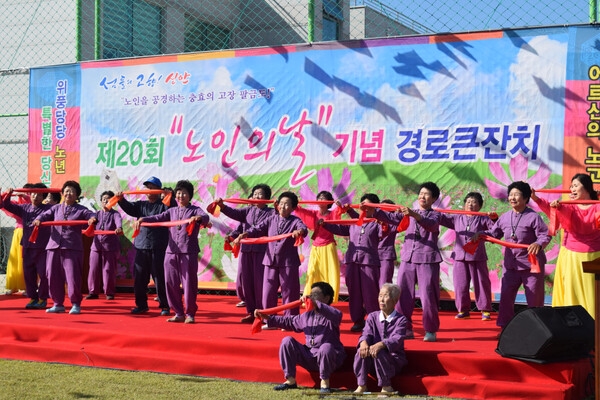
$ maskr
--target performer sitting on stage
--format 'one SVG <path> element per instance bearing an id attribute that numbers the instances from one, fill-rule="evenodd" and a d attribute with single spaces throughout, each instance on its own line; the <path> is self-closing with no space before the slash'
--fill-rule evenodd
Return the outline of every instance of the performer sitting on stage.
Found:
<path id="1" fill-rule="evenodd" d="M 377 376 L 378 384 L 382 389 L 382 393 L 395 392 L 391 384 L 391 380 L 407 364 L 407 360 L 404 349 L 404 342 L 406 335 L 407 318 L 394 309 L 400 297 L 400 288 L 397 284 L 385 283 L 380 290 L 378 299 L 380 311 L 371 312 L 367 318 L 365 327 L 359 340 L 354 362 L 354 371 L 356 375 L 358 386 L 354 393 L 364 393 L 367 389 L 368 374 L 373 372 Z"/>
<path id="2" fill-rule="evenodd" d="M 341 366 L 346 356 L 344 348 L 340 340 L 340 326 L 342 319 L 342 312 L 330 306 L 334 297 L 334 290 L 327 282 L 316 282 L 312 284 L 310 296 L 304 296 L 302 300 L 308 297 L 313 301 L 314 309 L 300 315 L 292 316 L 270 316 L 262 314 L 259 309 L 255 311 L 255 317 L 266 319 L 268 327 L 276 327 L 297 332 L 305 332 L 305 345 L 301 344 L 293 336 L 287 336 L 282 340 L 279 352 L 280 363 L 287 381 L 273 388 L 278 391 L 297 388 L 296 378 L 296 365 L 300 365 L 309 371 L 319 371 L 321 382 L 320 388 L 321 393 L 330 393 L 329 380 L 331 373 Z"/>

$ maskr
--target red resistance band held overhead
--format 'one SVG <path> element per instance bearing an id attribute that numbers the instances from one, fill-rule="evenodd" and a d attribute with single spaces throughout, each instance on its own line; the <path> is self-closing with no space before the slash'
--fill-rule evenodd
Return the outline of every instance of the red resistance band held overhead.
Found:
<path id="1" fill-rule="evenodd" d="M 186 231 L 189 237 L 191 235 L 194 229 L 195 225 L 195 220 L 191 218 L 188 219 L 171 221 L 159 222 L 147 223 L 149 222 L 142 222 L 139 226 L 150 227 L 171 227 L 180 226 L 188 223 L 188 226 L 186 227 Z M 140 231 L 137 229 L 132 233 L 132 239 L 138 236 Z"/>
<path id="2" fill-rule="evenodd" d="M 478 241 L 471 241 L 466 243 L 463 248 L 466 252 L 470 254 L 474 254 L 481 240 L 501 245 L 508 248 L 521 249 L 527 249 L 530 245 L 524 244 L 514 243 L 500 240 L 486 235 L 480 235 Z M 536 255 L 532 253 L 528 254 L 528 259 L 531 264 L 531 269 L 529 270 L 533 273 L 539 273 L 541 272 L 539 264 Z"/>
<path id="3" fill-rule="evenodd" d="M 226 198 L 221 201 L 234 204 L 250 204 L 254 205 L 265 204 L 272 204 L 276 201 L 268 199 L 252 199 L 230 198 Z M 218 216 L 218 211 L 219 211 L 217 202 L 211 202 L 206 208 L 207 212 L 214 216 Z"/>
<path id="4" fill-rule="evenodd" d="M 262 310 L 258 310 L 261 314 L 272 315 L 285 310 L 301 307 L 302 305 L 302 300 L 297 300 L 287 304 L 267 309 Z M 261 328 L 262 322 L 260 318 L 255 318 L 252 327 L 251 333 L 254 334 L 261 332 Z M 310 297 L 305 297 L 305 306 L 306 311 L 310 311 L 314 309 L 314 305 Z"/>
<path id="5" fill-rule="evenodd" d="M 484 212 L 479 212 L 463 210 L 443 209 L 435 209 L 435 208 L 432 210 L 437 211 L 442 213 L 451 214 L 469 215 L 476 216 L 488 216 L 492 219 L 497 219 L 498 217 L 497 213 L 493 212 L 488 215 L 488 213 Z"/>
<path id="6" fill-rule="evenodd" d="M 164 193 L 164 191 L 160 189 L 145 189 L 141 190 L 136 190 L 124 191 L 123 194 L 128 194 L 132 195 L 136 194 L 143 195 L 148 195 L 153 194 L 160 195 Z M 113 207 L 117 204 L 120 198 L 116 196 L 112 196 L 114 197 L 110 198 L 106 205 L 106 209 L 110 210 Z M 162 203 L 168 206 L 170 205 L 172 196 L 170 192 L 163 197 Z"/>
<path id="7" fill-rule="evenodd" d="M 534 189 L 536 193 L 558 194 L 567 194 L 571 192 L 569 189 Z"/>
<path id="8" fill-rule="evenodd" d="M 71 226 L 88 225 L 88 221 L 84 220 L 72 220 L 68 221 L 49 221 L 41 222 L 39 226 Z M 33 227 L 33 230 L 29 238 L 29 242 L 34 243 L 36 242 L 39 232 L 39 228 L 37 225 Z M 90 225 L 81 232 L 87 236 L 93 236 L 94 225 Z"/>
<path id="9" fill-rule="evenodd" d="M 294 234 L 292 233 L 283 234 L 269 237 L 249 238 L 242 239 L 239 241 L 243 244 L 264 244 L 276 241 L 290 237 Z M 238 245 L 231 246 L 230 242 L 225 242 L 224 246 L 224 250 L 231 250 L 235 258 L 237 258 L 240 250 L 240 246 Z M 294 246 L 297 247 L 301 246 L 304 242 L 304 238 L 302 236 L 298 236 L 295 240 Z"/>

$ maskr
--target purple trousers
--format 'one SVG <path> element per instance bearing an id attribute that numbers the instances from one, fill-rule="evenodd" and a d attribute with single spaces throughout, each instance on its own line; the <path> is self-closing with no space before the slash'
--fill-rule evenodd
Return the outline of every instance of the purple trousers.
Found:
<path id="1" fill-rule="evenodd" d="M 81 292 L 82 280 L 83 251 L 79 251 L 68 249 L 51 249 L 47 251 L 46 263 L 49 286 L 49 293 L 55 305 L 60 306 L 64 306 L 65 290 L 65 283 L 66 283 L 71 304 L 81 305 L 82 296 Z"/>
<path id="2" fill-rule="evenodd" d="M 379 273 L 380 267 L 378 266 L 349 263 L 346 269 L 345 280 L 349 295 L 349 308 L 351 320 L 356 324 L 364 320 L 365 315 L 377 310 L 379 310 L 378 298 L 379 288 Z"/>
<path id="3" fill-rule="evenodd" d="M 381 288 L 384 283 L 392 283 L 393 276 L 394 272 L 394 264 L 395 260 L 391 259 L 387 260 L 380 260 L 381 267 L 380 272 L 379 287 Z"/>
<path id="4" fill-rule="evenodd" d="M 387 386 L 391 386 L 391 380 L 395 375 L 399 374 L 404 365 L 400 365 L 398 361 L 392 357 L 386 348 L 378 353 L 377 358 L 369 357 L 361 358 L 358 349 L 355 355 L 353 367 L 357 380 L 357 385 L 362 386 L 367 385 L 367 382 L 369 373 L 377 375 L 378 386 L 382 387 Z"/>
<path id="5" fill-rule="evenodd" d="M 277 293 L 280 286 L 281 288 L 282 303 L 285 304 L 298 300 L 300 296 L 299 267 L 283 267 L 264 266 L 265 270 L 264 274 L 262 303 L 264 308 L 271 308 L 277 306 Z M 287 316 L 299 314 L 299 308 L 294 308 L 283 313 Z"/>
<path id="6" fill-rule="evenodd" d="M 280 363 L 286 379 L 289 377 L 296 377 L 296 366 L 299 365 L 309 371 L 318 371 L 321 379 L 329 379 L 332 373 L 342 365 L 345 357 L 345 352 L 338 352 L 330 343 L 323 343 L 317 350 L 315 356 L 307 346 L 301 344 L 294 338 L 290 336 L 286 336 L 282 340 L 280 347 L 279 354 Z"/>
<path id="7" fill-rule="evenodd" d="M 46 269 L 46 250 L 42 248 L 23 248 L 23 267 L 26 290 L 28 297 L 35 300 L 39 299 L 46 300 L 49 296 L 49 292 L 48 279 Z M 38 282 L 38 276 L 39 278 L 39 285 Z"/>
<path id="8" fill-rule="evenodd" d="M 88 275 L 88 288 L 90 294 L 99 294 L 102 286 L 100 280 L 101 276 L 104 286 L 104 292 L 107 296 L 109 295 L 114 296 L 116 284 L 116 276 L 117 262 L 119 253 L 118 251 L 96 250 L 91 250 L 89 258 L 90 269 Z"/>
<path id="9" fill-rule="evenodd" d="M 397 310 L 406 317 L 408 321 L 406 329 L 413 330 L 412 316 L 415 305 L 415 287 L 418 282 L 419 290 L 419 297 L 421 301 L 423 312 L 423 326 L 426 332 L 437 332 L 440 326 L 439 315 L 440 287 L 440 267 L 439 263 L 433 263 L 431 264 L 402 262 L 399 268 L 398 275 L 398 284 L 401 289 L 400 299 L 396 306 Z"/>
<path id="10" fill-rule="evenodd" d="M 504 269 L 501 284 L 501 291 L 498 316 L 496 324 L 501 327 L 505 327 L 514 316 L 514 305 L 519 287 L 523 284 L 528 308 L 536 307 L 540 307 L 544 305 L 544 272 L 532 273 L 528 270 L 512 270 Z"/>
<path id="11" fill-rule="evenodd" d="M 164 267 L 167 298 L 170 306 L 174 311 L 176 316 L 186 316 L 195 317 L 198 308 L 196 303 L 198 291 L 198 254 L 182 253 L 172 254 L 174 253 L 166 253 Z M 185 303 L 185 309 L 182 300 L 180 285 L 183 289 L 183 296 Z"/>
<path id="12" fill-rule="evenodd" d="M 262 309 L 263 284 L 265 267 L 262 262 L 264 257 L 264 253 L 252 252 L 241 252 L 238 268 L 238 286 L 241 282 L 241 291 L 244 295 L 240 296 L 240 290 L 238 290 L 238 297 L 246 302 L 246 309 L 248 314 L 253 314 L 256 309 Z"/>
<path id="13" fill-rule="evenodd" d="M 469 285 L 472 280 L 476 305 L 479 311 L 491 311 L 491 282 L 489 277 L 489 273 L 486 260 L 472 261 L 459 261 L 455 260 L 453 267 L 453 279 L 455 294 L 455 303 L 456 307 L 459 312 L 469 312 L 471 304 Z"/>

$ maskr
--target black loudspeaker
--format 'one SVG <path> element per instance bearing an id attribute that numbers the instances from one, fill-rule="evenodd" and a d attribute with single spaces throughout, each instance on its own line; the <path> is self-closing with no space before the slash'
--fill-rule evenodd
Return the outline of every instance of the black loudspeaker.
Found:
<path id="1" fill-rule="evenodd" d="M 504 357 L 539 363 L 545 363 L 559 361 L 571 360 L 588 357 L 594 346 L 594 320 L 582 306 L 567 306 L 565 307 L 548 307 L 528 308 L 515 315 L 513 319 L 508 323 L 500 335 L 496 352 Z"/>

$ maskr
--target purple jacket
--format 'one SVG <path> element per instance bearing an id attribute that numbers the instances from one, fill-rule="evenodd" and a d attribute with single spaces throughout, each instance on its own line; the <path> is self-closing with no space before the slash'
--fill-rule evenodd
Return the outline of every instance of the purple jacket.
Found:
<path id="1" fill-rule="evenodd" d="M 366 223 L 361 226 L 353 225 L 324 224 L 321 226 L 336 235 L 349 237 L 348 247 L 345 256 L 345 264 L 354 263 L 363 265 L 380 266 L 380 261 L 378 248 L 381 231 L 380 225 L 375 221 Z M 358 218 L 358 214 L 354 209 L 349 209 L 348 214 L 353 218 Z"/>
<path id="2" fill-rule="evenodd" d="M 475 233 L 489 229 L 493 226 L 494 222 L 489 217 L 477 215 L 473 216 L 457 214 L 441 214 L 440 225 L 456 231 L 456 237 L 452 255 L 452 260 L 465 261 L 480 261 L 488 259 L 485 245 L 480 245 L 474 254 L 466 253 L 463 247 Z"/>
<path id="3" fill-rule="evenodd" d="M 497 239 L 504 239 L 505 241 L 523 244 L 529 244 L 536 243 L 541 246 L 542 250 L 538 252 L 537 256 L 542 272 L 546 261 L 546 256 L 543 250 L 552 239 L 548 236 L 548 228 L 542 219 L 535 211 L 528 207 L 520 214 L 512 210 L 502 214 L 490 230 L 482 232 Z M 528 259 L 527 249 L 512 249 L 503 247 L 504 260 L 503 265 L 505 269 L 527 270 L 532 267 Z"/>
<path id="4" fill-rule="evenodd" d="M 395 241 L 397 236 L 397 226 L 390 224 L 382 223 L 386 225 L 384 227 L 382 224 L 381 231 L 382 232 L 378 248 L 378 252 L 380 260 L 397 260 L 397 254 L 395 245 Z"/>
<path id="5" fill-rule="evenodd" d="M 404 244 L 401 249 L 401 261 L 413 263 L 440 263 L 442 259 L 438 246 L 439 229 L 441 216 L 439 212 L 431 210 L 420 210 L 413 210 L 420 214 L 422 219 L 418 222 L 411 216 L 409 226 L 406 231 Z M 380 210 L 376 210 L 374 217 L 381 221 L 396 225 L 400 223 L 404 216 L 402 213 L 388 212 Z"/>
<path id="6" fill-rule="evenodd" d="M 303 230 L 303 236 L 306 237 L 308 230 L 300 218 L 293 215 L 283 218 L 278 213 L 273 213 L 257 225 L 253 226 L 246 231 L 249 237 L 253 238 L 266 236 L 270 237 L 282 234 L 290 233 L 296 230 Z M 298 252 L 298 248 L 294 246 L 295 238 L 288 237 L 280 240 L 268 243 L 263 261 L 263 265 L 275 267 L 297 267 L 301 264 Z"/>
<path id="7" fill-rule="evenodd" d="M 108 211 L 99 210 L 96 217 L 98 221 L 96 225 L 96 230 L 103 230 L 114 231 L 118 228 L 122 228 L 122 217 L 116 210 L 112 209 Z M 116 251 L 120 250 L 120 241 L 118 236 L 113 234 L 108 235 L 95 235 L 91 248 L 92 250 L 101 251 Z"/>
<path id="8" fill-rule="evenodd" d="M 267 218 L 273 214 L 275 214 L 275 209 L 270 207 L 264 207 L 263 209 L 253 206 L 241 208 L 233 208 L 225 205 L 221 208 L 221 212 L 228 217 L 242 223 L 241 224 L 242 230 L 236 233 L 241 233 L 247 230 L 254 225 L 258 225 Z M 242 252 L 247 252 L 264 253 L 268 245 L 264 244 L 253 244 L 255 245 L 242 244 L 240 250 Z"/>
<path id="9" fill-rule="evenodd" d="M 79 225 L 75 226 L 52 226 L 49 240 L 46 249 L 66 249 L 79 251 L 83 251 L 82 231 L 87 229 L 87 225 Z M 80 204 L 76 203 L 71 206 L 68 206 L 64 203 L 54 205 L 49 209 L 36 218 L 42 222 L 47 221 L 72 220 L 84 220 L 86 221 L 95 216 L 95 213 Z"/>
<path id="10" fill-rule="evenodd" d="M 160 222 L 184 220 L 196 216 L 202 216 L 201 223 L 196 223 L 190 236 L 187 232 L 188 223 L 173 227 L 168 228 L 169 232 L 168 243 L 166 252 L 172 254 L 198 254 L 200 251 L 198 240 L 200 225 L 206 225 L 209 220 L 209 216 L 199 207 L 190 204 L 186 207 L 173 207 L 168 209 L 160 214 L 146 217 L 143 217 L 143 222 Z M 155 227 L 150 227 L 147 229 L 158 229 Z"/>
<path id="11" fill-rule="evenodd" d="M 359 339 L 357 349 L 362 341 L 366 341 L 369 345 L 373 345 L 379 342 L 383 342 L 386 346 L 391 355 L 397 362 L 399 366 L 403 366 L 407 364 L 406 354 L 404 348 L 404 343 L 406 332 L 407 318 L 403 315 L 395 311 L 387 318 L 387 325 L 384 321 L 383 314 L 381 311 L 374 311 L 369 314 L 366 320 L 365 326 Z"/>
<path id="12" fill-rule="evenodd" d="M 345 354 L 344 347 L 340 339 L 340 325 L 342 321 L 342 312 L 331 306 L 321 302 L 315 301 L 316 310 L 309 311 L 295 316 L 270 316 L 267 321 L 268 327 L 276 327 L 294 331 L 299 333 L 303 332 L 305 336 L 305 345 L 309 347 L 312 354 L 316 355 L 320 346 L 326 343 L 331 344 L 334 349 L 341 354 Z"/>
<path id="13" fill-rule="evenodd" d="M 23 227 L 23 235 L 20 243 L 24 249 L 31 248 L 46 248 L 50 237 L 50 227 L 46 227 L 40 226 L 38 232 L 38 236 L 35 243 L 29 242 L 29 239 L 33 230 L 33 221 L 39 217 L 44 212 L 50 209 L 53 206 L 48 204 L 43 204 L 38 207 L 35 207 L 31 204 L 16 204 L 10 201 L 9 196 L 4 200 L 3 205 L 6 210 L 22 219 Z"/>

